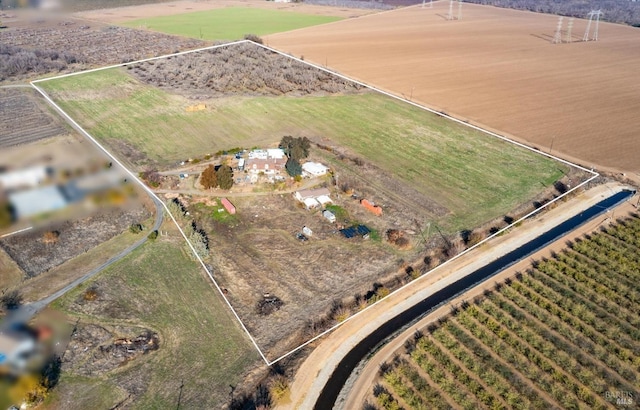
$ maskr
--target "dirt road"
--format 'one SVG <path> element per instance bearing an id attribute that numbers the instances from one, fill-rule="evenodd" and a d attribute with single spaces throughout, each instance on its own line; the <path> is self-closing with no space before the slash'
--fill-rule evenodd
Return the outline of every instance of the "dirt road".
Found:
<path id="1" fill-rule="evenodd" d="M 617 184 L 608 184 L 593 189 L 524 224 L 516 230 L 497 238 L 449 263 L 443 265 L 384 300 L 354 317 L 323 340 L 302 365 L 298 371 L 291 386 L 290 400 L 286 403 L 280 403 L 278 409 L 312 408 L 322 389 L 341 359 L 358 343 L 382 324 L 430 295 L 514 249 L 526 243 L 572 216 L 577 214 L 616 192 L 622 187 Z M 583 227 L 578 232 L 590 231 L 603 222 L 601 217 Z M 637 200 L 637 196 L 628 201 L 625 210 L 632 209 L 630 204 Z M 515 265 L 512 269 L 522 269 L 522 265 Z M 362 386 L 366 385 L 366 380 L 362 380 Z"/>

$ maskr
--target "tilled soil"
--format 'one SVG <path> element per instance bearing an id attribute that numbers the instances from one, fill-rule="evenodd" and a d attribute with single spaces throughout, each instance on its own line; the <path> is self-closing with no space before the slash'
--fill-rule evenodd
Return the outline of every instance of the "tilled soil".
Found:
<path id="1" fill-rule="evenodd" d="M 559 17 L 463 3 L 461 20 L 446 20 L 449 2 L 434 2 L 434 8 L 409 7 L 369 16 L 264 37 L 268 44 L 284 52 L 305 56 L 306 60 L 328 66 L 340 72 L 470 122 L 482 125 L 501 134 L 513 137 L 551 153 L 577 159 L 585 166 L 598 165 L 636 173 L 640 172 L 637 144 L 637 113 L 640 108 L 640 82 L 636 80 L 640 54 L 640 32 L 632 27 L 600 22 L 598 41 L 581 42 L 587 26 L 587 20 L 574 19 L 572 43 L 551 44 Z"/>
<path id="2" fill-rule="evenodd" d="M 0 89 L 0 122 L 3 128 L 0 134 L 0 147 L 6 147 L 23 144 L 61 134 L 65 132 L 64 128 L 61 124 L 39 107 L 32 94 L 32 90 L 14 89 Z"/>

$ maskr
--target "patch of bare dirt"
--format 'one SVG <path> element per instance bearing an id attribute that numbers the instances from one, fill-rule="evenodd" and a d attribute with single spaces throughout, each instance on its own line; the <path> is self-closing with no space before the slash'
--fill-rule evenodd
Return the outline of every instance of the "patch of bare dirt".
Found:
<path id="1" fill-rule="evenodd" d="M 0 240 L 0 245 L 16 262 L 29 278 L 37 276 L 98 245 L 125 231 L 131 224 L 140 222 L 150 217 L 151 213 L 142 205 L 132 209 L 106 209 L 101 212 L 85 218 L 71 221 L 67 221 L 43 228 L 8 237 Z M 55 232 L 56 239 L 52 241 L 49 237 L 48 232 Z"/>
<path id="2" fill-rule="evenodd" d="M 123 366 L 141 356 L 159 349 L 160 341 L 158 335 L 153 331 L 146 329 L 119 326 L 110 329 L 93 324 L 79 324 L 73 333 L 63 357 L 63 369 L 79 375 L 88 376 L 101 375 Z"/>
<path id="3" fill-rule="evenodd" d="M 195 99 L 206 99 L 228 95 L 266 96 L 289 95 L 297 96 L 313 94 L 351 93 L 360 91 L 362 87 L 356 84 L 261 47 L 253 43 L 242 43 L 195 53 L 185 54 L 157 61 L 147 61 L 129 67 L 134 76 L 145 83 Z"/>

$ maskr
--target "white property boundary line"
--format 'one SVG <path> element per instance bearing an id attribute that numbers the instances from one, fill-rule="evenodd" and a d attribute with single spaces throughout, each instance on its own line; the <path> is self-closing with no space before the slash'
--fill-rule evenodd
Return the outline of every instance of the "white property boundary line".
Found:
<path id="1" fill-rule="evenodd" d="M 115 162 L 156 201 L 162 204 L 163 208 L 177 227 L 187 244 L 239 323 L 266 364 L 270 366 L 298 351 L 356 317 L 386 298 L 372 304 L 319 334 L 290 351 L 271 361 L 267 359 L 227 298 L 202 259 L 198 255 L 182 229 L 163 201 L 131 171 L 126 167 L 52 100 L 45 91 L 35 85 L 37 83 L 126 66 L 159 59 L 210 50 L 233 45 L 251 42 L 247 39 L 233 42 L 155 57 L 67 74 L 31 81 L 30 84 L 77 129 Z M 545 152 L 534 149 L 524 144 L 437 111 L 362 82 L 355 80 L 326 68 L 303 60 L 265 45 L 253 43 L 265 49 L 310 66 L 325 72 L 410 105 L 448 119 L 517 146 L 552 159 L 569 166 L 574 167 L 591 174 L 590 178 L 561 195 L 496 232 L 480 242 L 441 264 L 427 273 L 395 290 L 388 297 L 421 280 L 433 272 L 444 267 L 476 248 L 561 199 L 597 178 L 600 174 L 581 166 Z"/>

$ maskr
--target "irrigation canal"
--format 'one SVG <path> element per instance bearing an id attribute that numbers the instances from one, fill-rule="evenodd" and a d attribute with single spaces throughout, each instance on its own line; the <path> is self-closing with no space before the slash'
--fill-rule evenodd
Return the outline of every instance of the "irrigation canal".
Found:
<path id="1" fill-rule="evenodd" d="M 357 365 L 371 352 L 387 339 L 398 331 L 415 322 L 435 308 L 476 285 L 492 277 L 503 270 L 541 249 L 566 234 L 621 203 L 635 194 L 635 191 L 622 190 L 573 217 L 560 224 L 533 240 L 488 264 L 447 287 L 436 292 L 384 324 L 356 345 L 342 360 L 335 369 L 321 393 L 314 407 L 315 410 L 332 409 L 343 386 Z"/>

